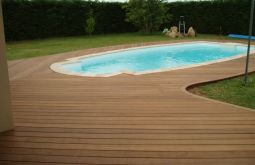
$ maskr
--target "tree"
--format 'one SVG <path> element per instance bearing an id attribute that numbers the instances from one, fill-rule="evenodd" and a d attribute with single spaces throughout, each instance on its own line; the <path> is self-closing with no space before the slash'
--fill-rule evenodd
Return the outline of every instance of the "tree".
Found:
<path id="1" fill-rule="evenodd" d="M 148 34 L 152 33 L 152 32 L 157 30 L 164 21 L 169 18 L 165 5 L 164 0 L 129 0 L 129 1 L 124 7 L 126 10 L 126 19 L 127 21 L 132 23 L 136 26 L 142 31 Z"/>
<path id="2" fill-rule="evenodd" d="M 86 21 L 85 31 L 90 35 L 94 32 L 96 23 L 94 16 L 93 18 L 93 13 L 94 12 L 90 11 L 88 17 Z"/>

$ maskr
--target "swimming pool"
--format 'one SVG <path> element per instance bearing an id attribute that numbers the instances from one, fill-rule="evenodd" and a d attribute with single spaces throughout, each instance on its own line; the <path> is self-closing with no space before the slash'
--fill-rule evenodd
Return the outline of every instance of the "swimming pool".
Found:
<path id="1" fill-rule="evenodd" d="M 173 44 L 151 46 L 127 49 L 114 51 L 95 54 L 78 57 L 70 59 L 66 61 L 55 63 L 51 65 L 51 69 L 57 72 L 70 75 L 86 76 L 97 77 L 107 77 L 116 75 L 124 73 L 138 75 L 142 74 L 159 72 L 192 67 L 214 63 L 228 60 L 241 57 L 245 54 L 247 50 L 247 46 L 245 45 L 234 43 L 203 42 L 189 42 Z M 250 49 L 254 52 L 255 46 Z"/>

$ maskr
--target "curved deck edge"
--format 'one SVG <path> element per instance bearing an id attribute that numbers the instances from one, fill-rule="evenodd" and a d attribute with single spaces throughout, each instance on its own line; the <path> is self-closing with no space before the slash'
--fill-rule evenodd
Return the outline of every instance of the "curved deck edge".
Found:
<path id="1" fill-rule="evenodd" d="M 223 78 L 214 80 L 199 82 L 188 84 L 183 86 L 181 89 L 183 92 L 193 97 L 197 98 L 202 99 L 216 103 L 223 104 L 225 105 L 234 107 L 249 111 L 255 112 L 255 109 L 250 108 L 226 102 L 214 99 L 209 98 L 204 96 L 202 96 L 195 94 L 189 90 L 200 86 L 201 86 L 213 83 L 216 83 L 220 81 L 227 80 L 239 77 L 243 75 L 243 73 L 239 73 L 233 76 Z M 248 73 L 250 74 L 255 73 L 255 71 L 252 71 Z"/>

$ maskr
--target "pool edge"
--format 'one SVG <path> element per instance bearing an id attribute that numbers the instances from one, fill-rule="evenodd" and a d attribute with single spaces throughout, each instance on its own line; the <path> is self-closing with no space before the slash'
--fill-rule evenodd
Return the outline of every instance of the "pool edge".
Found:
<path id="1" fill-rule="evenodd" d="M 156 73 L 184 69 L 192 68 L 202 66 L 228 61 L 241 58 L 245 56 L 247 54 L 238 54 L 234 56 L 225 58 L 224 59 L 214 60 L 209 62 L 205 62 L 197 64 L 193 64 L 186 66 L 179 67 L 167 69 L 152 70 L 141 72 L 122 71 L 111 74 L 94 74 L 80 73 L 69 71 L 64 70 L 60 65 L 77 62 L 82 59 L 99 56 L 117 52 L 133 50 L 147 48 L 164 46 L 173 45 L 177 45 L 191 43 L 212 43 L 216 44 L 233 45 L 240 45 L 244 46 L 246 44 L 234 42 L 227 42 L 205 41 L 201 40 L 199 41 L 187 41 L 175 43 L 157 44 L 150 45 L 146 46 L 141 46 L 126 48 L 107 51 L 78 56 L 78 57 L 69 58 L 59 62 L 54 63 L 50 65 L 50 69 L 55 72 L 67 75 L 77 76 L 84 77 L 110 77 L 119 75 L 123 74 L 134 75 L 140 75 Z M 251 54 L 255 53 L 255 49 L 254 51 L 251 51 Z"/>

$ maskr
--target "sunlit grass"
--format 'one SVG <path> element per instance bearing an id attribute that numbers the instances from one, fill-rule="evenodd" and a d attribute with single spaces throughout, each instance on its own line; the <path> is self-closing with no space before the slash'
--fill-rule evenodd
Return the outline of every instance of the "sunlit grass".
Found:
<path id="1" fill-rule="evenodd" d="M 195 93 L 205 96 L 209 98 L 215 99 L 234 104 L 246 107 L 255 109 L 255 74 L 251 74 L 249 77 L 249 82 L 245 86 L 243 81 L 243 77 L 235 78 L 227 80 L 219 81 L 219 82 L 206 85 L 198 87 L 191 90 Z"/>
<path id="2" fill-rule="evenodd" d="M 172 39 L 163 35 L 163 34 L 159 33 L 152 35 L 145 35 L 138 33 L 127 33 L 123 34 L 114 34 L 104 35 L 84 36 L 70 37 L 54 38 L 37 40 L 10 42 L 7 43 L 7 58 L 10 60 L 25 58 L 40 56 L 49 55 L 59 53 L 84 49 L 116 45 L 125 44 L 140 43 L 160 41 L 167 41 Z M 176 39 L 174 40 L 189 39 L 193 40 L 210 39 L 224 39 L 227 37 L 222 37 L 215 35 L 202 35 L 202 34 L 195 38 L 196 39 L 190 38 L 186 38 Z"/>

